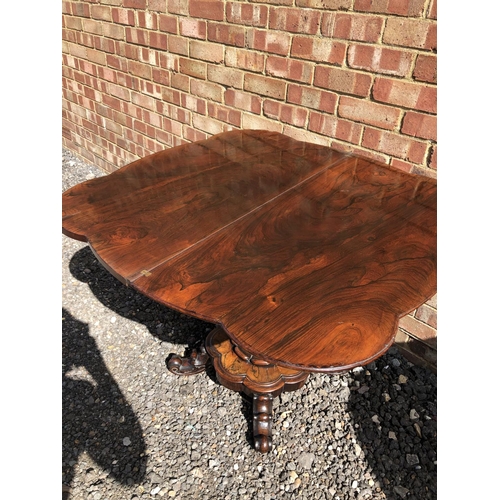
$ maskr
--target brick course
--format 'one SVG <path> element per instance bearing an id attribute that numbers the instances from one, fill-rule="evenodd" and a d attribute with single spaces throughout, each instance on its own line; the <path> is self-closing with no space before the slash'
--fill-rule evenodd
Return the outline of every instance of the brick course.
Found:
<path id="1" fill-rule="evenodd" d="M 437 161 L 437 0 L 250 0 L 244 3 L 233 0 L 136 0 L 64 1 L 63 6 L 63 118 L 62 145 L 109 172 L 149 153 L 203 138 L 233 128 L 264 128 L 382 161 L 405 171 L 436 177 Z M 434 365 L 437 305 L 434 298 L 401 320 L 398 342 L 407 352 Z"/>

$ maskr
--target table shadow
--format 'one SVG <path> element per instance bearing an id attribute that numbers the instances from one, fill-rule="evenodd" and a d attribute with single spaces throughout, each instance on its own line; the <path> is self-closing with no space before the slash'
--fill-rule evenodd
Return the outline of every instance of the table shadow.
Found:
<path id="1" fill-rule="evenodd" d="M 210 331 L 214 328 L 213 324 L 183 314 L 160 304 L 140 293 L 126 286 L 113 276 L 101 265 L 88 246 L 76 252 L 70 260 L 69 267 L 71 274 L 79 281 L 87 284 L 95 297 L 107 308 L 121 316 L 145 326 L 152 335 L 162 341 L 177 344 L 187 345 L 187 353 L 201 345 Z"/>
<path id="2" fill-rule="evenodd" d="M 375 480 L 380 482 L 380 486 L 389 500 L 400 500 L 403 490 L 394 490 L 395 486 L 409 490 L 405 500 L 421 500 L 434 499 L 437 486 L 436 469 L 436 436 L 435 385 L 420 389 L 412 384 L 398 384 L 398 378 L 402 374 L 411 375 L 412 370 L 419 380 L 435 377 L 431 372 L 424 374 L 418 372 L 426 369 L 416 366 L 409 368 L 403 363 L 398 369 L 391 365 L 387 354 L 365 367 L 373 373 L 371 377 L 366 376 L 366 370 L 354 374 L 347 407 L 353 423 L 357 424 L 356 437 Z M 87 245 L 75 253 L 70 262 L 70 271 L 75 278 L 87 284 L 96 298 L 107 308 L 119 315 L 147 327 L 150 334 L 164 342 L 187 345 L 187 353 L 201 344 L 214 325 L 183 314 L 157 303 L 123 284 L 103 268 Z M 415 445 L 415 438 L 407 444 L 395 441 L 389 437 L 390 430 L 398 435 L 401 426 L 408 432 L 412 432 L 414 421 L 409 421 L 403 407 L 401 398 L 409 398 L 421 416 L 428 415 L 430 419 L 418 420 L 423 439 Z M 248 398 L 242 397 L 241 411 L 248 424 L 245 441 L 253 448 L 253 418 L 252 405 Z M 414 465 L 408 463 L 407 455 L 428 456 L 419 463 L 420 470 L 416 470 Z M 208 363 L 205 373 L 217 384 L 215 369 Z M 427 487 L 428 493 L 423 497 L 415 497 L 411 491 L 423 491 Z M 369 386 L 369 392 L 358 391 L 358 384 Z M 383 403 L 383 393 L 390 394 L 391 400 Z M 378 415 L 380 424 L 372 420 L 373 415 Z M 279 407 L 279 400 L 273 406 Z M 401 390 L 394 389 L 399 385 Z"/>
<path id="3" fill-rule="evenodd" d="M 436 376 L 425 368 L 416 365 L 412 366 L 392 347 L 388 353 L 369 365 L 363 370 L 353 374 L 347 408 L 356 427 L 356 439 L 364 454 L 366 462 L 371 469 L 371 476 L 380 483 L 380 487 L 388 500 L 433 500 L 437 498 L 437 419 L 436 396 Z"/>
<path id="4" fill-rule="evenodd" d="M 62 433 L 63 499 L 68 498 L 71 490 L 75 466 L 81 454 L 86 452 L 104 472 L 96 470 L 89 466 L 86 472 L 86 480 L 90 486 L 99 484 L 109 474 L 122 484 L 132 485 L 141 483 L 145 476 L 147 458 L 144 454 L 146 449 L 142 428 L 133 410 L 126 400 L 117 383 L 107 368 L 96 343 L 90 334 L 88 325 L 74 318 L 67 310 L 63 308 L 62 335 L 62 360 L 63 364 L 62 397 Z"/>

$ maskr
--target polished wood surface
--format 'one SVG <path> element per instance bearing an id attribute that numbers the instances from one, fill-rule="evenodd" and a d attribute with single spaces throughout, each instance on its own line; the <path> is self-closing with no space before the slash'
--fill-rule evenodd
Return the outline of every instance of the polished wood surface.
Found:
<path id="1" fill-rule="evenodd" d="M 296 141 L 280 134 L 262 131 L 231 131 L 197 143 L 177 147 L 141 159 L 109 175 L 80 184 L 63 194 L 63 233 L 88 242 L 101 263 L 120 280 L 162 304 L 221 326 L 231 340 L 246 352 L 272 364 L 297 370 L 339 372 L 367 363 L 384 353 L 393 342 L 399 318 L 422 304 L 436 292 L 436 180 L 408 174 L 379 163 L 335 151 L 322 146 Z"/>

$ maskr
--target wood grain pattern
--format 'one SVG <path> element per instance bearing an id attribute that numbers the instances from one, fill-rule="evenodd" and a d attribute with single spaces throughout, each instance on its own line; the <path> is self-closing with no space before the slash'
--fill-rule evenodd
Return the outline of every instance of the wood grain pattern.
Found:
<path id="1" fill-rule="evenodd" d="M 131 286 L 162 304 L 220 325 L 237 345 L 271 363 L 299 370 L 340 372 L 369 362 L 384 353 L 393 342 L 399 318 L 422 304 L 436 292 L 436 180 L 409 174 L 378 163 L 333 151 L 325 147 L 296 141 L 277 133 L 258 131 L 233 131 L 196 143 L 174 148 L 143 159 L 110 175 L 75 187 L 63 194 L 63 233 L 87 241 L 107 269 Z"/>

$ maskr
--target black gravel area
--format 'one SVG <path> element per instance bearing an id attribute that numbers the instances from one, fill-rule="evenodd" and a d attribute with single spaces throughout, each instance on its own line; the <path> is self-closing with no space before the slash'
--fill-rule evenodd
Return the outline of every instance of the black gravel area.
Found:
<path id="1" fill-rule="evenodd" d="M 251 435 L 251 405 L 240 395 L 225 388 L 217 382 L 213 368 L 209 366 L 206 373 L 186 378 L 173 375 L 166 369 L 166 360 L 170 353 L 182 354 L 203 340 L 214 325 L 183 315 L 158 304 L 121 284 L 100 265 L 87 245 L 62 235 L 62 335 L 63 339 L 62 422 L 62 468 L 63 498 L 93 500 L 160 499 L 165 498 L 205 500 L 303 498 L 308 500 L 387 499 L 427 500 L 437 498 L 437 380 L 433 373 L 406 360 L 395 347 L 375 362 L 342 375 L 311 374 L 304 387 L 297 391 L 283 394 L 274 400 L 273 449 L 265 456 L 253 450 Z M 106 173 L 62 149 L 63 191 L 73 185 Z"/>

